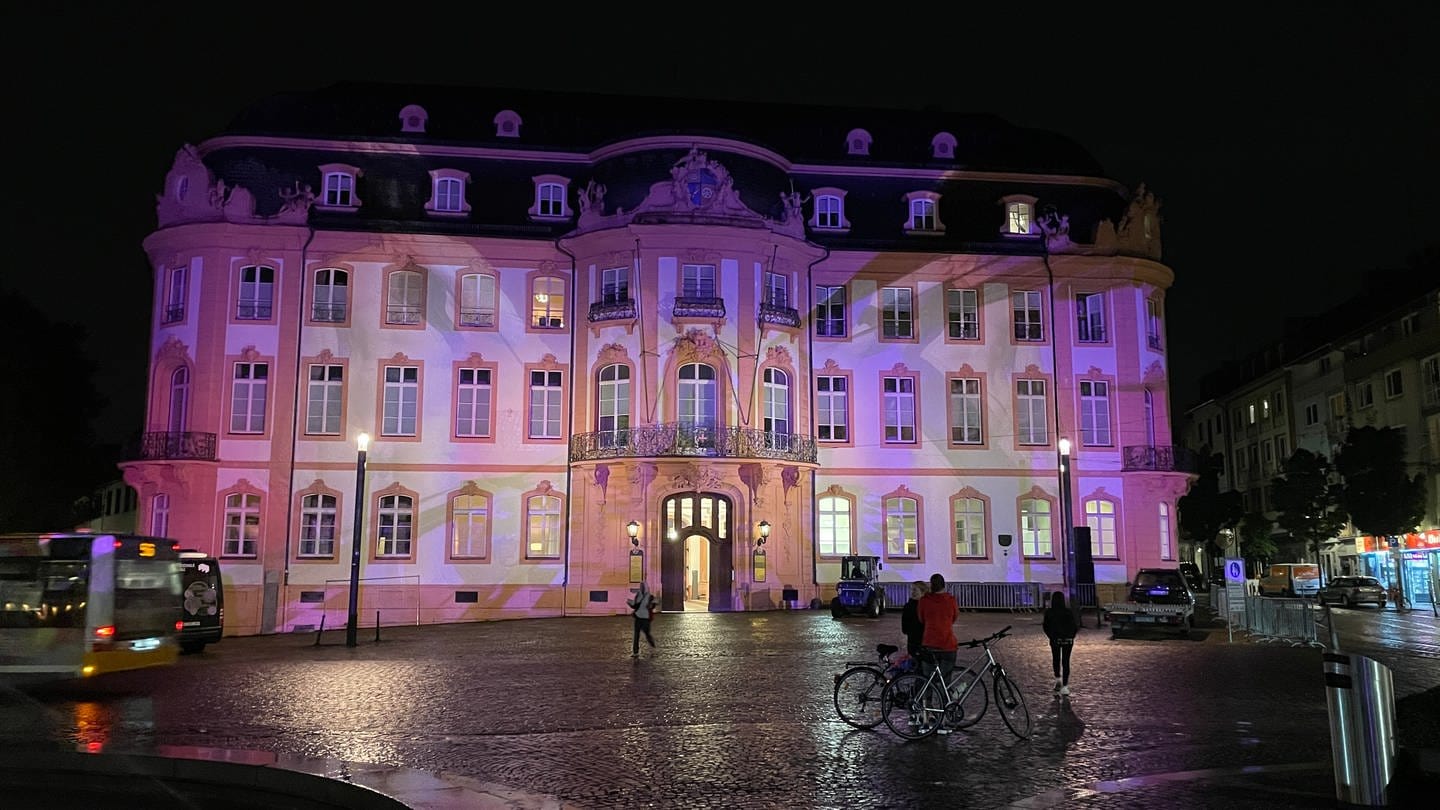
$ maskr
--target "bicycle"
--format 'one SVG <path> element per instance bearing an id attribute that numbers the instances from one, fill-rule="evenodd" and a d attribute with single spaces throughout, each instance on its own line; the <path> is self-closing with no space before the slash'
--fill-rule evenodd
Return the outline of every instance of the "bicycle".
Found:
<path id="1" fill-rule="evenodd" d="M 833 700 L 837 712 L 842 720 L 853 727 L 870 730 L 883 722 L 882 697 L 885 686 L 903 671 L 889 658 L 899 649 L 897 645 L 876 644 L 877 661 L 846 661 L 847 670 L 836 675 Z"/>
<path id="2" fill-rule="evenodd" d="M 1027 739 L 1032 731 L 1032 721 L 1021 692 L 996 658 L 989 644 L 1009 635 L 1011 625 L 990 636 L 966 642 L 961 646 L 984 649 L 963 668 L 956 668 L 948 680 L 932 659 L 928 674 L 902 673 L 886 683 L 881 699 L 884 722 L 898 736 L 908 740 L 920 739 L 934 734 L 944 726 L 951 728 L 967 728 L 977 723 L 989 707 L 984 677 L 990 675 L 995 703 L 1006 726 L 1020 739 Z"/>

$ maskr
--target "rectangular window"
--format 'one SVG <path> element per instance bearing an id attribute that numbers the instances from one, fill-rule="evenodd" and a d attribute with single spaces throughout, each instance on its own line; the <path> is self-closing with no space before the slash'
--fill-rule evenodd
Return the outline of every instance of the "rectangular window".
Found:
<path id="1" fill-rule="evenodd" d="M 1318 360 L 1318 374 L 1327 374 L 1331 369 L 1331 357 L 1323 357 Z"/>
<path id="2" fill-rule="evenodd" d="M 1253 425 L 1257 423 L 1257 409 L 1255 403 L 1252 402 L 1247 404 L 1247 416 L 1248 424 Z"/>
<path id="3" fill-rule="evenodd" d="M 935 208 L 935 201 L 928 199 L 916 199 L 911 201 L 911 229 L 919 231 L 933 231 L 937 229 L 937 224 Z"/>
<path id="4" fill-rule="evenodd" d="M 1094 557 L 1113 558 L 1117 556 L 1117 522 L 1115 504 L 1108 500 L 1093 499 L 1085 501 L 1084 506 L 1086 523 L 1091 530 L 1092 552 Z"/>
<path id="5" fill-rule="evenodd" d="M 387 436 L 416 436 L 418 415 L 419 366 L 385 366 L 381 434 Z"/>
<path id="6" fill-rule="evenodd" d="M 1283 436 L 1277 436 L 1274 441 L 1276 454 L 1277 464 L 1283 467 L 1285 463 L 1289 459 L 1287 438 Z"/>
<path id="7" fill-rule="evenodd" d="M 1387 399 L 1399 397 L 1403 394 L 1403 384 L 1401 371 L 1398 368 L 1387 372 L 1384 376 L 1385 391 Z"/>
<path id="8" fill-rule="evenodd" d="M 1110 408 L 1108 393 L 1108 382 L 1083 380 L 1079 384 L 1081 414 L 1080 415 L 1082 444 L 1088 446 L 1107 446 L 1111 444 Z"/>
<path id="9" fill-rule="evenodd" d="M 954 556 L 958 558 L 977 558 L 985 556 L 985 515 L 984 502 L 978 498 L 956 498 L 953 502 L 953 521 L 955 529 L 954 542 Z"/>
<path id="10" fill-rule="evenodd" d="M 337 512 L 337 500 L 335 496 L 320 494 L 309 494 L 302 497 L 301 530 L 298 554 L 302 557 L 333 557 L 335 543 Z"/>
<path id="11" fill-rule="evenodd" d="M 533 496 L 527 499 L 527 522 L 526 559 L 555 559 L 560 556 L 561 544 L 560 522 L 561 516 L 561 499 L 553 496 Z"/>
<path id="12" fill-rule="evenodd" d="M 688 298 L 716 298 L 715 269 L 714 265 L 700 265 L 688 264 L 682 266 L 682 273 L 681 296 Z"/>
<path id="13" fill-rule="evenodd" d="M 950 379 L 950 393 L 951 443 L 956 444 L 983 444 L 981 381 L 977 378 Z"/>
<path id="14" fill-rule="evenodd" d="M 257 552 L 258 541 L 260 534 L 260 514 L 261 499 L 259 495 L 243 493 L 233 493 L 226 496 L 222 551 L 225 556 L 254 556 Z"/>
<path id="15" fill-rule="evenodd" d="M 1357 385 L 1356 400 L 1357 408 L 1365 408 L 1373 406 L 1373 385 L 1370 381 L 1366 381 Z"/>
<path id="16" fill-rule="evenodd" d="M 421 272 L 411 271 L 394 271 L 388 275 L 388 295 L 386 305 L 386 324 L 413 325 L 421 323 L 423 311 L 423 278 Z"/>
<path id="17" fill-rule="evenodd" d="M 914 337 L 912 302 L 913 291 L 908 288 L 885 287 L 881 289 L 882 327 L 882 336 L 886 338 L 908 339 Z"/>
<path id="18" fill-rule="evenodd" d="M 489 517 L 489 497 L 481 494 L 461 494 L 452 499 L 451 541 L 451 558 L 482 558 L 488 555 Z"/>
<path id="19" fill-rule="evenodd" d="M 1335 419 L 1342 417 L 1346 414 L 1345 399 L 1343 394 L 1333 394 L 1328 397 L 1328 407 L 1330 418 Z"/>
<path id="20" fill-rule="evenodd" d="M 250 266 L 242 268 L 236 318 L 240 320 L 269 320 L 272 314 L 274 286 L 274 268 Z"/>
<path id="21" fill-rule="evenodd" d="M 628 286 L 630 273 L 629 267 L 615 267 L 602 270 L 601 283 L 601 302 L 605 304 L 620 304 L 630 299 Z"/>
<path id="22" fill-rule="evenodd" d="M 539 186 L 538 195 L 538 215 L 544 217 L 561 217 L 565 215 L 564 196 L 564 186 L 556 183 L 544 183 Z"/>
<path id="23" fill-rule="evenodd" d="M 169 533 L 168 526 L 168 520 L 170 508 L 170 499 L 167 493 L 153 495 L 151 509 L 150 534 L 156 537 L 167 537 Z"/>
<path id="24" fill-rule="evenodd" d="M 784 274 L 766 271 L 765 276 L 765 287 L 763 291 L 763 302 L 770 306 L 778 308 L 789 308 L 788 279 Z"/>
<path id="25" fill-rule="evenodd" d="M 1261 450 L 1262 470 L 1267 475 L 1274 473 L 1274 461 L 1273 446 L 1271 440 L 1264 440 L 1261 444 Z"/>
<path id="26" fill-rule="evenodd" d="M 561 433 L 562 372 L 558 371 L 537 371 L 530 372 L 529 429 L 529 438 L 559 438 Z"/>
<path id="27" fill-rule="evenodd" d="M 1319 413 L 1318 404 L 1313 403 L 1305 406 L 1304 417 L 1306 426 L 1314 425 L 1319 422 Z"/>
<path id="28" fill-rule="evenodd" d="M 380 498 L 377 519 L 378 539 L 376 557 L 410 557 L 413 536 L 414 520 L 413 498 L 406 495 L 387 495 Z"/>
<path id="29" fill-rule="evenodd" d="M 1023 379 L 1016 381 L 1016 389 L 1018 432 L 1017 443 L 1024 445 L 1048 445 L 1048 426 L 1046 400 L 1046 385 L 1044 380 Z"/>
<path id="30" fill-rule="evenodd" d="M 1159 539 L 1160 555 L 1162 560 L 1174 560 L 1171 540 L 1170 509 L 1168 503 L 1159 503 Z"/>
<path id="31" fill-rule="evenodd" d="M 463 182 L 456 178 L 441 178 L 436 181 L 434 210 L 441 212 L 459 212 L 463 210 Z"/>
<path id="32" fill-rule="evenodd" d="M 1043 294 L 1039 291 L 1021 291 L 1011 292 L 1014 340 L 1027 342 L 1044 340 L 1044 333 L 1041 306 Z"/>
<path id="33" fill-rule="evenodd" d="M 337 172 L 326 173 L 324 190 L 325 198 L 324 204 L 328 206 L 349 207 L 353 205 L 353 189 L 354 179 L 350 174 Z"/>
<path id="34" fill-rule="evenodd" d="M 343 366 L 312 364 L 309 369 L 306 433 L 313 435 L 339 435 L 341 430 L 341 414 L 343 399 Z"/>
<path id="35" fill-rule="evenodd" d="M 1147 314 L 1146 325 L 1147 344 L 1151 349 L 1161 349 L 1161 336 L 1162 332 L 1161 319 L 1161 311 L 1158 302 L 1152 299 L 1147 299 L 1146 304 Z"/>
<path id="36" fill-rule="evenodd" d="M 886 547 L 887 557 L 919 557 L 918 536 L 918 503 L 914 498 L 899 497 L 885 499 L 885 519 Z"/>
<path id="37" fill-rule="evenodd" d="M 1032 498 L 1021 499 L 1021 536 L 1022 554 L 1026 557 L 1053 557 L 1051 526 L 1051 504 L 1047 500 Z"/>
<path id="38" fill-rule="evenodd" d="M 456 436 L 469 438 L 478 437 L 489 437 L 491 433 L 491 370 L 482 368 L 463 368 L 458 371 L 457 386 L 457 409 Z"/>
<path id="39" fill-rule="evenodd" d="M 1440 353 L 1426 358 L 1421 361 L 1420 368 L 1422 395 L 1422 403 L 1426 408 L 1440 406 Z"/>
<path id="40" fill-rule="evenodd" d="M 852 554 L 850 502 L 849 498 L 830 496 L 820 498 L 818 504 L 818 520 L 817 525 L 819 554 L 823 556 Z"/>
<path id="41" fill-rule="evenodd" d="M 885 426 L 885 441 L 891 443 L 912 443 L 916 441 L 916 419 L 914 379 L 910 377 L 887 377 L 882 380 Z"/>
<path id="42" fill-rule="evenodd" d="M 822 286 L 816 287 L 816 303 L 815 328 L 817 336 L 834 337 L 843 337 L 846 333 L 846 289 L 842 286 Z"/>
<path id="43" fill-rule="evenodd" d="M 174 323 L 184 319 L 187 288 L 187 278 L 188 268 L 181 266 L 169 270 L 163 319 L 164 323 Z"/>
<path id="44" fill-rule="evenodd" d="M 968 340 L 979 340 L 979 326 L 978 289 L 948 289 L 946 293 L 948 335 L 951 339 Z"/>
<path id="45" fill-rule="evenodd" d="M 837 229 L 842 227 L 842 202 L 840 197 L 832 195 L 821 195 L 816 200 L 816 224 L 818 228 Z"/>
<path id="46" fill-rule="evenodd" d="M 233 382 L 230 433 L 264 433 L 268 384 L 268 363 L 241 362 L 235 364 Z"/>
<path id="47" fill-rule="evenodd" d="M 340 269 L 321 269 L 316 271 L 313 293 L 312 320 L 319 322 L 334 323 L 342 323 L 346 320 L 348 299 L 348 272 Z"/>
<path id="48" fill-rule="evenodd" d="M 821 376 L 816 378 L 817 440 L 822 441 L 844 442 L 849 440 L 848 431 L 848 378 L 841 376 Z"/>
<path id="49" fill-rule="evenodd" d="M 495 300 L 495 277 L 483 274 L 469 274 L 462 277 L 461 284 L 461 303 L 459 317 L 459 325 L 467 327 L 492 327 L 496 325 L 495 315 L 496 311 Z"/>
<path id="50" fill-rule="evenodd" d="M 1089 293 L 1076 296 L 1076 305 L 1079 342 L 1103 342 L 1107 339 L 1104 320 L 1103 294 L 1098 293 Z"/>

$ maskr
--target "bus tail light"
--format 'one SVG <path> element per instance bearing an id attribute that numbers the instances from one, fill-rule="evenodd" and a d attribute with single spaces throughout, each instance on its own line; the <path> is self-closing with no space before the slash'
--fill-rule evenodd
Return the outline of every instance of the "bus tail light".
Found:
<path id="1" fill-rule="evenodd" d="M 97 627 L 94 632 L 97 639 L 110 640 L 114 637 L 116 630 L 115 626 L 111 625 Z"/>

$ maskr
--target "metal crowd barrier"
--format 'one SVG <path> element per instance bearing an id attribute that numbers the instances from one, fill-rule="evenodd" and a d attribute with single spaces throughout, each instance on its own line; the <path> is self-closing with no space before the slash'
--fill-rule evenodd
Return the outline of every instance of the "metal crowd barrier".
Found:
<path id="1" fill-rule="evenodd" d="M 956 598 L 960 609 L 1006 609 L 1014 611 L 1043 611 L 1042 590 L 1040 583 L 1025 582 L 1021 583 L 991 582 L 950 582 L 945 589 Z M 911 584 L 907 582 L 882 582 L 888 606 L 892 608 L 900 608 L 908 601 Z"/>
<path id="2" fill-rule="evenodd" d="M 1245 617 L 1247 633 L 1255 640 L 1263 643 L 1278 642 L 1287 643 L 1293 646 L 1325 647 L 1318 639 L 1313 600 L 1301 598 L 1284 598 L 1247 596 Z"/>

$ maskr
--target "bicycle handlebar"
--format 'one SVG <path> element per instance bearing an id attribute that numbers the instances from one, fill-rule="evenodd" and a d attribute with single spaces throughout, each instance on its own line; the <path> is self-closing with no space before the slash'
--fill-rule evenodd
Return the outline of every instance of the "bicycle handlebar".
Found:
<path id="1" fill-rule="evenodd" d="M 984 645 L 991 641 L 998 640 L 1007 636 L 1013 626 L 1006 626 L 1005 628 L 987 637 L 980 639 L 974 639 L 961 645 L 970 648 Z"/>

